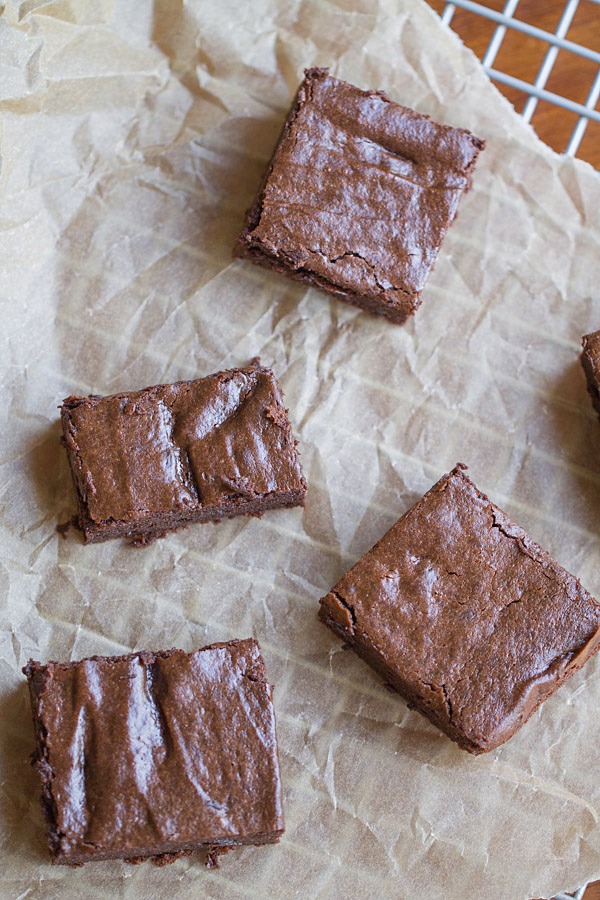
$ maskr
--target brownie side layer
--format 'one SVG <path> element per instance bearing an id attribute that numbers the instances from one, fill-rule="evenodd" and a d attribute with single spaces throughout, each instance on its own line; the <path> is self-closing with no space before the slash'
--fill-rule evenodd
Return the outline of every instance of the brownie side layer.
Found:
<path id="1" fill-rule="evenodd" d="M 106 397 L 68 397 L 61 408 L 64 440 L 78 497 L 79 523 L 87 543 L 127 536 L 141 543 L 193 522 L 204 522 L 239 515 L 256 515 L 273 508 L 303 505 L 306 489 L 295 441 L 277 382 L 271 370 L 257 365 L 244 369 L 231 369 L 199 380 L 162 385 Z"/>
<path id="2" fill-rule="evenodd" d="M 72 663 L 40 663 L 30 660 L 24 671 L 28 679 L 37 745 L 35 765 L 42 782 L 42 802 L 48 825 L 48 840 L 53 863 L 76 865 L 93 860 L 120 858 L 138 861 L 152 856 L 160 864 L 195 850 L 277 842 L 284 828 L 272 694 L 257 641 L 241 640 L 211 645 L 189 654 L 176 650 L 155 653 L 146 651 L 119 657 L 94 657 Z"/>
<path id="3" fill-rule="evenodd" d="M 600 417 L 600 330 L 586 335 L 582 339 L 582 348 L 581 361 L 586 377 L 588 391 L 592 399 L 593 405 Z"/>
<path id="4" fill-rule="evenodd" d="M 402 324 L 418 307 L 422 290 L 448 227 L 455 217 L 460 195 L 470 187 L 472 170 L 484 142 L 467 131 L 435 123 L 430 118 L 391 101 L 384 93 L 364 91 L 330 76 L 327 69 L 308 69 L 293 103 L 254 204 L 247 214 L 246 224 L 236 246 L 235 254 L 334 294 L 366 310 Z"/>
<path id="5" fill-rule="evenodd" d="M 487 752 L 507 740 L 531 715 L 535 709 L 600 648 L 600 604 L 517 525 L 474 486 L 460 463 L 409 510 L 321 601 L 320 618 L 408 701 L 460 746 L 473 753 Z"/>

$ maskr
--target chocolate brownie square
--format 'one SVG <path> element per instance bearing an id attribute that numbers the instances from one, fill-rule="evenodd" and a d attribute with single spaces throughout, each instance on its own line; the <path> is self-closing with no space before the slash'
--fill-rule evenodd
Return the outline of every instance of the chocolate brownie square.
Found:
<path id="1" fill-rule="evenodd" d="M 472 170 L 484 142 L 466 130 L 435 123 L 428 117 L 391 101 L 383 92 L 365 91 L 329 75 L 328 69 L 313 68 L 306 71 L 260 189 L 236 247 L 235 254 L 315 286 L 396 323 L 403 323 L 418 308 L 422 291 L 445 234 L 455 216 L 461 194 L 470 187 Z"/>
<path id="2" fill-rule="evenodd" d="M 214 644 L 189 654 L 179 650 L 134 653 L 118 657 L 95 657 L 65 664 L 30 661 L 24 670 L 29 683 L 37 747 L 34 761 L 42 782 L 42 802 L 48 825 L 48 839 L 53 863 L 76 865 L 95 860 L 118 858 L 134 861 L 152 857 L 159 865 L 196 850 L 218 851 L 235 845 L 276 843 L 284 830 L 281 788 L 272 697 L 258 643 L 251 639 Z"/>
<path id="3" fill-rule="evenodd" d="M 491 750 L 506 741 L 529 718 L 536 708 L 600 648 L 600 604 L 500 509 L 479 491 L 460 465 L 439 480 L 334 587 L 321 601 L 320 618 L 413 706 L 463 748 L 475 754 Z"/>
<path id="4" fill-rule="evenodd" d="M 303 505 L 306 489 L 295 440 L 278 384 L 271 370 L 257 364 L 244 369 L 232 369 L 193 381 L 184 381 L 106 397 L 68 397 L 62 405 L 63 434 L 78 499 L 79 523 L 87 544 L 124 536 L 142 544 L 192 522 L 204 522 L 239 515 L 256 515 L 273 508 Z"/>

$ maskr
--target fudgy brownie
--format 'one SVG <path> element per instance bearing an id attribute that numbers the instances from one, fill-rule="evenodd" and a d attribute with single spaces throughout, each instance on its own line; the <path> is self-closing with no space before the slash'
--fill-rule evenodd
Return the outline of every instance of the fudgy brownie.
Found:
<path id="1" fill-rule="evenodd" d="M 179 650 L 134 653 L 119 657 L 95 657 L 65 664 L 50 662 L 46 665 L 30 660 L 24 671 L 28 678 L 37 744 L 35 764 L 42 781 L 42 802 L 48 825 L 48 838 L 53 863 L 76 865 L 95 860 L 121 858 L 137 861 L 150 857 L 160 864 L 195 850 L 277 842 L 284 829 L 281 790 L 272 697 L 258 643 L 251 639 L 214 644 L 189 654 Z"/>
<path id="2" fill-rule="evenodd" d="M 63 434 L 78 498 L 79 523 L 87 543 L 125 536 L 141 544 L 191 522 L 201 522 L 239 515 L 256 515 L 273 508 L 303 505 L 306 489 L 297 449 L 279 387 L 271 370 L 257 364 L 244 369 L 232 369 L 193 381 L 184 381 L 106 397 L 68 397 L 62 407 Z"/>
<path id="3" fill-rule="evenodd" d="M 321 601 L 320 618 L 413 706 L 463 748 L 473 753 L 487 752 L 505 741 L 530 717 L 534 710 L 600 647 L 600 604 L 501 510 L 478 490 L 460 465 L 439 480 L 334 587 Z"/>
<path id="4" fill-rule="evenodd" d="M 581 356 L 581 361 L 586 377 L 588 390 L 591 396 L 594 407 L 600 416 L 600 330 L 586 335 L 582 339 L 582 344 L 583 348 Z"/>
<path id="5" fill-rule="evenodd" d="M 245 228 L 238 241 L 235 254 L 315 286 L 396 323 L 402 323 L 420 306 L 420 296 L 445 234 L 455 216 L 461 194 L 470 187 L 472 170 L 484 142 L 465 130 L 438 124 L 428 117 L 391 101 L 383 92 L 364 91 L 331 76 L 325 68 L 307 69 L 252 209 L 248 213 Z"/>

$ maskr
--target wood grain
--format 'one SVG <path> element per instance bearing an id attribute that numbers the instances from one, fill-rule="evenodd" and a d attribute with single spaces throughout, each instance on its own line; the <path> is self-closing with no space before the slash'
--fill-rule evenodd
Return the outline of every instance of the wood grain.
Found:
<path id="1" fill-rule="evenodd" d="M 494 68 L 533 84 L 549 45 L 515 31 L 508 31 L 493 64 Z M 546 89 L 580 103 L 584 103 L 599 67 L 590 61 L 561 50 L 546 84 Z M 564 152 L 577 121 L 578 115 L 540 100 L 531 121 L 540 138 L 557 152 Z M 497 25 L 471 12 L 457 9 L 453 16 L 451 26 L 480 59 L 484 56 Z M 600 6 L 592 0 L 581 0 L 566 36 L 570 40 L 600 52 Z M 564 0 L 520 0 L 515 14 L 517 18 L 550 32 L 555 32 L 565 5 Z M 577 154 L 600 171 L 600 123 L 589 122 Z M 518 111 L 522 112 L 528 95 L 509 87 L 496 84 Z M 588 887 L 583 900 L 600 900 L 600 880 Z M 477 0 L 484 6 L 501 12 L 506 4 L 501 0 Z M 431 6 L 441 15 L 447 4 L 445 0 L 429 0 Z M 600 101 L 595 108 L 600 109 Z"/>
<path id="2" fill-rule="evenodd" d="M 547 43 L 509 29 L 494 63 L 494 68 L 532 84 L 544 59 L 548 47 Z M 577 102 L 584 104 L 599 67 L 593 62 L 566 51 L 560 50 L 545 89 Z M 578 119 L 578 115 L 543 101 L 539 101 L 531 123 L 541 139 L 558 152 L 564 152 Z M 456 9 L 451 26 L 479 58 L 483 57 L 496 27 L 494 23 L 466 10 Z M 600 5 L 592 0 L 579 0 L 579 4 L 566 38 L 600 53 Z M 550 32 L 555 32 L 565 5 L 565 0 L 520 0 L 514 17 Z M 590 121 L 576 155 L 600 170 L 600 123 Z M 527 99 L 527 95 L 512 88 L 496 84 L 520 113 Z M 504 0 L 477 0 L 484 6 L 500 12 L 504 6 Z M 442 0 L 430 0 L 430 4 L 440 15 L 447 4 Z M 595 107 L 600 111 L 600 100 Z"/>

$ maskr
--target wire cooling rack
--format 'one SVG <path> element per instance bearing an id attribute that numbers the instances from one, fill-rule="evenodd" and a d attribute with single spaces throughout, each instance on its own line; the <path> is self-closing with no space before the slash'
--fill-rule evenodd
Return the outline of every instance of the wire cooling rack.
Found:
<path id="1" fill-rule="evenodd" d="M 496 26 L 482 59 L 482 63 L 489 77 L 497 83 L 525 94 L 527 98 L 521 112 L 523 118 L 530 123 L 539 101 L 543 101 L 576 116 L 576 121 L 564 152 L 571 156 L 577 155 L 589 122 L 600 123 L 600 112 L 596 109 L 600 96 L 600 51 L 566 37 L 582 0 L 566 0 L 554 33 L 536 26 L 517 16 L 523 8 L 519 9 L 519 0 L 508 0 L 501 11 L 471 0 L 455 0 L 447 3 L 431 3 L 441 15 L 443 23 L 452 25 L 457 9 L 482 17 Z M 508 73 L 496 65 L 498 55 L 505 38 L 512 33 L 516 32 L 542 42 L 547 48 L 537 74 L 531 83 Z M 584 102 L 578 102 L 546 87 L 561 50 L 587 61 L 591 68 L 597 67 Z M 600 47 L 600 0 L 583 0 L 594 17 L 598 12 L 598 17 L 587 32 L 586 39 Z M 544 0 L 540 0 L 540 8 L 544 7 Z"/>

